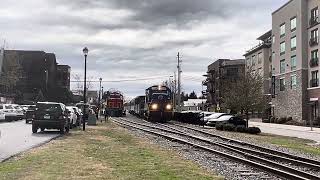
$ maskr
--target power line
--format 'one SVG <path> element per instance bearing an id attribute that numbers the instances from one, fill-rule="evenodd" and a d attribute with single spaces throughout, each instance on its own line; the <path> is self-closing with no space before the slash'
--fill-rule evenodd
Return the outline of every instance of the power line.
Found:
<path id="1" fill-rule="evenodd" d="M 114 83 L 121 82 L 128 82 L 139 81 L 150 80 L 162 78 L 166 78 L 170 76 L 168 75 L 166 76 L 162 76 L 154 77 L 144 78 L 128 79 L 117 80 L 101 81 L 102 82 L 106 83 L 111 82 L 116 82 Z M 70 82 L 72 83 L 83 82 L 85 81 L 77 80 L 71 80 Z M 96 82 L 100 82 L 99 80 L 97 81 L 89 81 L 94 83 Z"/>

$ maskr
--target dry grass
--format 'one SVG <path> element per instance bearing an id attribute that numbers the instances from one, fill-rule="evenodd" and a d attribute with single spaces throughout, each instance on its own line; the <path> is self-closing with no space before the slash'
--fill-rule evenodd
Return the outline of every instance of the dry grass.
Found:
<path id="1" fill-rule="evenodd" d="M 110 123 L 88 128 L 86 132 L 78 131 L 73 131 L 70 135 L 63 137 L 51 142 L 44 146 L 34 149 L 8 161 L 0 164 L 0 179 L 59 179 L 149 179 L 222 179 L 202 169 L 190 161 L 182 159 L 179 155 L 172 151 L 163 150 L 158 147 L 140 139 L 130 136 L 125 130 Z"/>

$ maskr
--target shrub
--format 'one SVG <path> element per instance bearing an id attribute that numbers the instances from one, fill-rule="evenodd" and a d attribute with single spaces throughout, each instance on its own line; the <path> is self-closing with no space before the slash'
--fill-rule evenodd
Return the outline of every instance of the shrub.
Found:
<path id="1" fill-rule="evenodd" d="M 261 132 L 260 128 L 256 127 L 249 127 L 247 130 L 248 133 L 253 134 L 260 134 Z"/>
<path id="2" fill-rule="evenodd" d="M 279 124 L 285 124 L 287 121 L 287 117 L 282 117 L 276 122 Z"/>
<path id="3" fill-rule="evenodd" d="M 235 125 L 231 124 L 224 124 L 223 126 L 223 130 L 228 131 L 235 131 Z"/>
<path id="4" fill-rule="evenodd" d="M 215 126 L 216 130 L 218 130 L 222 131 L 223 129 L 223 123 L 217 123 Z"/>
<path id="5" fill-rule="evenodd" d="M 292 117 L 288 117 L 287 119 L 287 123 L 289 121 L 291 121 L 294 119 Z"/>
<path id="6" fill-rule="evenodd" d="M 247 132 L 247 128 L 244 126 L 237 126 L 235 130 L 237 132 L 243 133 Z"/>
<path id="7" fill-rule="evenodd" d="M 269 123 L 271 121 L 268 119 L 263 119 L 262 122 L 265 123 Z"/>
<path id="8" fill-rule="evenodd" d="M 285 123 L 285 124 L 289 125 L 300 126 L 304 126 L 304 124 L 303 123 L 292 120 Z"/>

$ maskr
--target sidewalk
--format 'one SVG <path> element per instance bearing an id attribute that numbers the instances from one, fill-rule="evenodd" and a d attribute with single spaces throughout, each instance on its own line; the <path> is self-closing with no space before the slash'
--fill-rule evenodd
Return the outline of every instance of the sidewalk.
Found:
<path id="1" fill-rule="evenodd" d="M 273 134 L 278 135 L 293 137 L 312 140 L 317 142 L 317 144 L 320 144 L 320 128 L 313 128 L 313 130 L 312 132 L 310 127 L 293 126 L 291 125 L 274 124 L 266 123 L 259 122 L 249 121 L 249 126 L 252 126 L 259 127 L 263 133 Z"/>

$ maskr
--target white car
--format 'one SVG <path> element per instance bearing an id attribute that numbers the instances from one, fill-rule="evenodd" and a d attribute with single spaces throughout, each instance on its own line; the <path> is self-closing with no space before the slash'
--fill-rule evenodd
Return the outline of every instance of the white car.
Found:
<path id="1" fill-rule="evenodd" d="M 216 113 L 214 112 L 201 112 L 200 115 L 200 121 L 204 121 L 202 122 L 207 123 L 208 121 L 209 116 L 213 115 L 214 114 Z"/>
<path id="2" fill-rule="evenodd" d="M 77 117 L 76 112 L 73 107 L 69 106 L 66 107 L 66 108 L 69 112 L 69 116 L 71 127 L 75 127 L 77 124 Z"/>
<path id="3" fill-rule="evenodd" d="M 230 114 L 224 113 L 217 113 L 213 114 L 207 117 L 208 121 L 207 121 L 206 125 L 212 126 L 212 125 L 214 126 L 220 117 L 227 116 L 231 116 Z"/>
<path id="4" fill-rule="evenodd" d="M 16 104 L 12 104 L 12 105 L 15 110 L 16 114 L 18 118 L 18 119 L 22 120 L 24 117 L 24 111 L 21 106 Z"/>
<path id="5" fill-rule="evenodd" d="M 16 110 L 12 104 L 0 104 L 0 114 L 2 114 L 1 116 L 3 117 L 4 116 L 5 121 L 11 121 L 20 119 L 18 118 Z"/>

